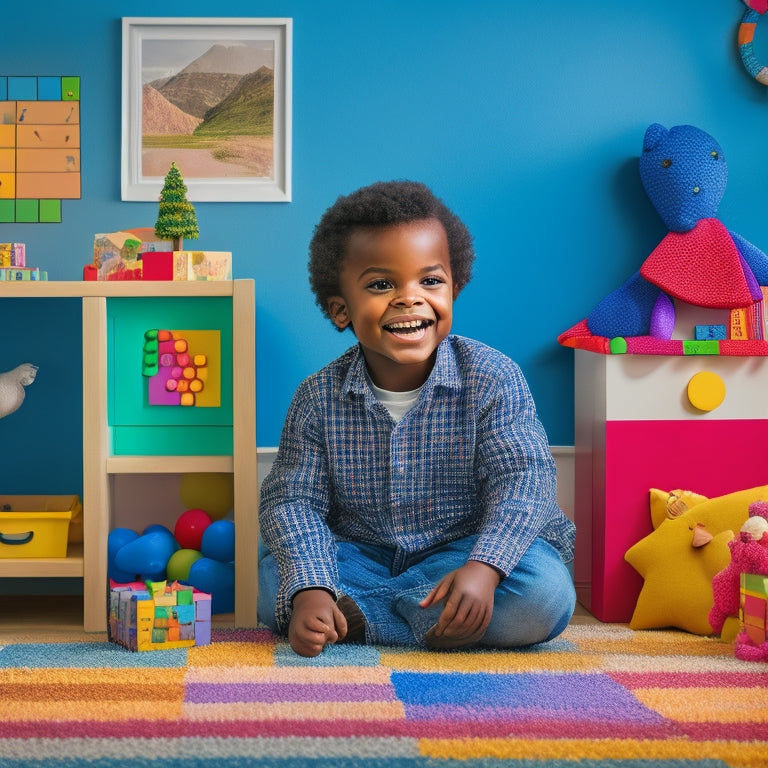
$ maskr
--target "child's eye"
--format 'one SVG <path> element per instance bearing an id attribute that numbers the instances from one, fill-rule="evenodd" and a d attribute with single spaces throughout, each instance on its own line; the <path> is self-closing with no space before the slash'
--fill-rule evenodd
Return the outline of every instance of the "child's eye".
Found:
<path id="1" fill-rule="evenodd" d="M 443 283 L 443 279 L 437 276 L 430 276 L 425 278 L 424 278 L 422 282 L 424 285 L 431 286 L 439 285 Z"/>
<path id="2" fill-rule="evenodd" d="M 388 280 L 382 279 L 378 279 L 367 285 L 370 290 L 381 291 L 387 290 L 391 288 L 391 284 Z"/>

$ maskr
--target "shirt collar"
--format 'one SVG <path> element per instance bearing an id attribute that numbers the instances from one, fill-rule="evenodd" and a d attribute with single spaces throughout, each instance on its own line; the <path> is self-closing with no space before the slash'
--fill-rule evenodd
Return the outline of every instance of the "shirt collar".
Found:
<path id="1" fill-rule="evenodd" d="M 452 336 L 448 336 L 438 347 L 436 360 L 432 371 L 424 386 L 424 390 L 432 390 L 437 387 L 459 390 L 461 383 L 456 355 L 451 340 Z M 349 393 L 364 394 L 371 391 L 367 383 L 365 359 L 359 344 L 349 351 L 352 357 L 341 391 L 344 397 Z"/>

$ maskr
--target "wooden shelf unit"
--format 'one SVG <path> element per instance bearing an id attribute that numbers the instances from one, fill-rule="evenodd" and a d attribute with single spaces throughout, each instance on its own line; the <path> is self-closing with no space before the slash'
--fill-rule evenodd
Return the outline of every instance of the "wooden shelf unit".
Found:
<path id="1" fill-rule="evenodd" d="M 83 412 L 82 435 L 83 469 L 83 545 L 70 546 L 67 558 L 30 558 L 0 559 L 0 577 L 83 578 L 85 632 L 103 632 L 106 627 L 107 543 L 111 523 L 110 476 L 121 474 L 217 472 L 232 473 L 234 482 L 235 560 L 235 627 L 256 627 L 258 524 L 258 492 L 255 423 L 255 293 L 252 279 L 215 282 L 84 282 L 0 282 L 0 298 L 80 298 L 82 303 L 82 390 Z M 116 456 L 110 454 L 110 427 L 108 423 L 108 299 L 116 297 L 210 297 L 215 296 L 232 297 L 232 353 L 233 453 L 227 456 Z"/>

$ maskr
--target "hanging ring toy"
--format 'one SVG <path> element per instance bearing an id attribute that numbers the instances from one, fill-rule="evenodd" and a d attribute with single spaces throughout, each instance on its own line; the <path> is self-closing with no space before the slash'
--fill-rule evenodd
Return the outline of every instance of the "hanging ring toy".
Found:
<path id="1" fill-rule="evenodd" d="M 768 66 L 761 65 L 757 60 L 753 51 L 753 42 L 757 23 L 760 17 L 768 11 L 768 0 L 744 0 L 747 7 L 739 25 L 737 38 L 739 51 L 743 64 L 748 73 L 760 83 L 768 86 Z"/>

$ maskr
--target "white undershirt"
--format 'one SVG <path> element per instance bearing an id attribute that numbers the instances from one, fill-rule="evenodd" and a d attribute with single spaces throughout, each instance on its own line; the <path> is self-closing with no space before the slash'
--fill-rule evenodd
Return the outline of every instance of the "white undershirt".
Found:
<path id="1" fill-rule="evenodd" d="M 379 388 L 368 377 L 368 381 L 376 398 L 388 411 L 396 423 L 400 421 L 416 402 L 423 387 L 423 385 L 414 390 L 402 392 L 390 391 Z"/>

